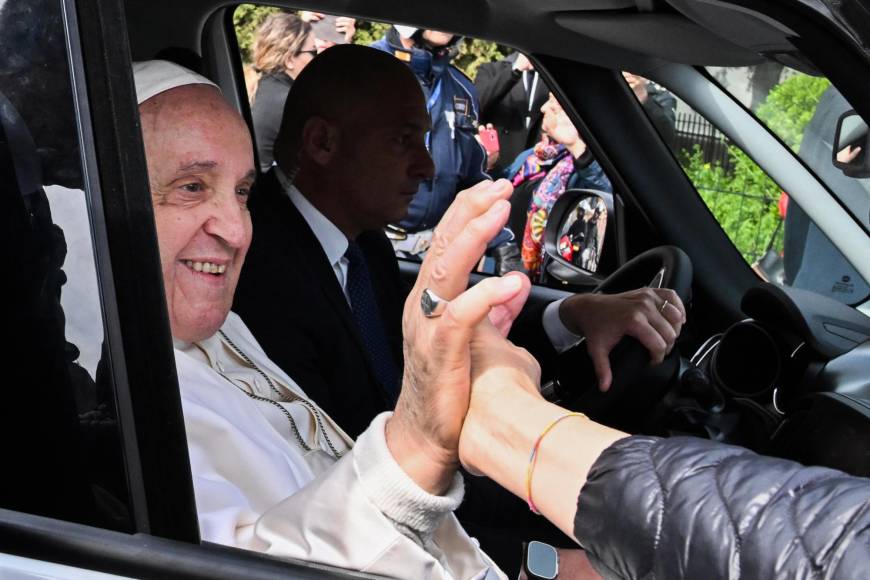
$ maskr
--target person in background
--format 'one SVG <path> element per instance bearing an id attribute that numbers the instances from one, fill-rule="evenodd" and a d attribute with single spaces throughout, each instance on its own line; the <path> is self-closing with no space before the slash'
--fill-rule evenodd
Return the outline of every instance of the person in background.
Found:
<path id="1" fill-rule="evenodd" d="M 280 125 L 285 101 L 295 78 L 317 54 L 316 41 L 311 25 L 295 14 L 282 12 L 269 15 L 256 31 L 253 46 L 253 66 L 259 77 L 252 101 L 251 111 L 260 167 L 262 171 L 267 171 L 274 161 L 273 152 L 274 141 Z"/>
<path id="2" fill-rule="evenodd" d="M 593 158 L 585 143 L 561 106 L 552 93 L 541 109 L 543 115 L 540 141 L 534 148 L 521 152 L 505 172 L 516 189 L 512 198 L 511 227 L 522 242 L 522 263 L 533 280 L 540 276 L 543 257 L 543 236 L 549 213 L 555 202 L 565 190 L 572 188 L 590 188 L 612 193 L 612 186 L 599 164 Z"/>
<path id="3" fill-rule="evenodd" d="M 402 219 L 421 181 L 431 178 L 434 168 L 424 141 L 430 123 L 419 84 L 407 66 L 386 52 L 349 44 L 325 51 L 301 74 L 288 97 L 282 126 L 276 141 L 276 166 L 259 178 L 250 206 L 255 233 L 232 307 L 243 318 L 271 360 L 302 385 L 310 397 L 353 437 L 366 429 L 374 416 L 393 407 L 402 375 L 414 370 L 402 349 L 402 306 L 410 291 L 383 230 L 386 224 Z M 585 337 L 604 388 L 609 384 L 609 351 L 624 334 L 635 336 L 649 349 L 652 360 L 660 361 L 681 329 L 682 303 L 672 290 L 645 289 L 614 295 L 577 294 L 560 301 L 528 306 L 512 335 L 552 369 L 555 357 Z M 524 525 L 528 515 L 521 504 L 489 482 L 477 481 L 469 486 L 461 520 L 464 526 L 478 524 L 473 534 L 504 569 L 516 569 L 523 538 L 566 542 L 567 538 Z M 504 505 L 493 505 L 504 495 Z"/>
<path id="4" fill-rule="evenodd" d="M 673 149 L 676 139 L 676 98 L 669 92 L 643 77 L 624 71 L 623 76 L 658 132 L 669 148 Z"/>
<path id="5" fill-rule="evenodd" d="M 548 88 L 528 58 L 520 52 L 515 52 L 504 59 L 493 62 L 481 64 L 477 71 L 474 83 L 479 95 L 481 106 L 481 124 L 491 124 L 498 131 L 500 148 L 498 161 L 491 167 L 491 175 L 498 177 L 504 176 L 504 170 L 510 165 L 520 152 L 533 147 L 540 132 L 541 122 L 543 118 L 541 108 L 548 99 Z"/>
<path id="6" fill-rule="evenodd" d="M 371 47 L 390 53 L 408 65 L 417 78 L 424 92 L 431 121 L 431 129 L 426 138 L 426 144 L 435 166 L 434 176 L 421 184 L 410 205 L 407 215 L 388 232 L 398 256 L 417 259 L 428 249 L 434 226 L 439 221 L 459 190 L 489 178 L 486 170 L 487 154 L 477 139 L 480 109 L 476 90 L 472 81 L 450 62 L 459 53 L 460 36 L 440 31 L 416 29 L 404 26 L 392 26 L 384 37 L 373 43 Z M 504 230 L 491 242 L 488 252 L 494 259 L 494 271 L 502 273 L 520 268 L 518 248 L 509 230 Z"/>

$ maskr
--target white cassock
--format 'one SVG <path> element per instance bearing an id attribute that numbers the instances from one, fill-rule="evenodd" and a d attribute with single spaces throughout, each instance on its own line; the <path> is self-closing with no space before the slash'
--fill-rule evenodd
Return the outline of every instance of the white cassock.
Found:
<path id="1" fill-rule="evenodd" d="M 355 444 L 326 414 L 307 399 L 301 388 L 269 360 L 240 318 L 231 312 L 221 330 L 235 348 L 218 334 L 199 343 L 175 343 L 175 352 L 201 537 L 207 541 L 401 578 L 506 578 L 461 527 L 452 512 L 461 502 L 464 487 L 458 474 L 445 496 L 430 495 L 414 483 L 395 462 L 386 446 L 384 427 L 390 413 L 379 414 Z M 238 350 L 271 379 L 272 385 L 238 354 Z M 291 415 L 299 433 L 298 438 L 281 407 Z M 247 393 L 281 403 L 256 400 Z M 312 450 L 304 451 L 300 439 Z"/>

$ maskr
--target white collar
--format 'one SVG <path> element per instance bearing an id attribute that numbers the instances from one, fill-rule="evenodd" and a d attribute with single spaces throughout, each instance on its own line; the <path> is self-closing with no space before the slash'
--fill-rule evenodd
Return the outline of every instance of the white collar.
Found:
<path id="1" fill-rule="evenodd" d="M 349 243 L 345 235 L 304 196 L 279 168 L 275 167 L 276 176 L 293 204 L 303 217 L 321 245 L 331 265 L 337 264 L 347 251 Z"/>

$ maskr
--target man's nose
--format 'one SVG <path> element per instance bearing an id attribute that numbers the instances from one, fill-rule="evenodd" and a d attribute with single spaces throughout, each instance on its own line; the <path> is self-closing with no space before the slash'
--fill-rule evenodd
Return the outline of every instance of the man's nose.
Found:
<path id="1" fill-rule="evenodd" d="M 246 209 L 239 202 L 234 194 L 230 196 L 221 196 L 213 199 L 212 213 L 205 225 L 205 231 L 209 234 L 219 237 L 228 245 L 233 248 L 238 248 L 245 244 L 248 237 L 248 231 L 249 215 Z"/>
<path id="2" fill-rule="evenodd" d="M 435 167 L 431 156 L 426 148 L 422 147 L 418 153 L 415 163 L 412 167 L 413 178 L 423 180 L 433 179 Z"/>

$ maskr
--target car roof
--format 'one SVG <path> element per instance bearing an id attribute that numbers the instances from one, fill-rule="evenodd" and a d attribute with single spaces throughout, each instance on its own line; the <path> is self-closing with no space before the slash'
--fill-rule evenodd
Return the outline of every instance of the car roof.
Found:
<path id="1" fill-rule="evenodd" d="M 613 68 L 643 72 L 665 62 L 699 65 L 744 66 L 762 62 L 766 56 L 806 70 L 812 67 L 801 58 L 790 39 L 796 35 L 790 28 L 763 14 L 730 3 L 687 0 L 559 0 L 450 0 L 413 2 L 405 0 L 322 0 L 317 2 L 280 2 L 287 6 L 355 16 L 369 20 L 394 22 L 447 31 L 498 42 L 534 54 L 556 56 Z M 181 3 L 164 0 L 127 0 L 128 22 L 137 23 L 129 30 L 134 59 L 149 58 L 167 46 L 178 46 L 197 51 L 205 21 L 219 8 L 236 6 L 223 0 L 187 0 Z M 855 42 L 856 38 L 843 22 L 836 19 L 822 1 L 792 2 L 822 19 Z M 164 16 L 171 11 L 173 17 L 169 23 Z"/>

